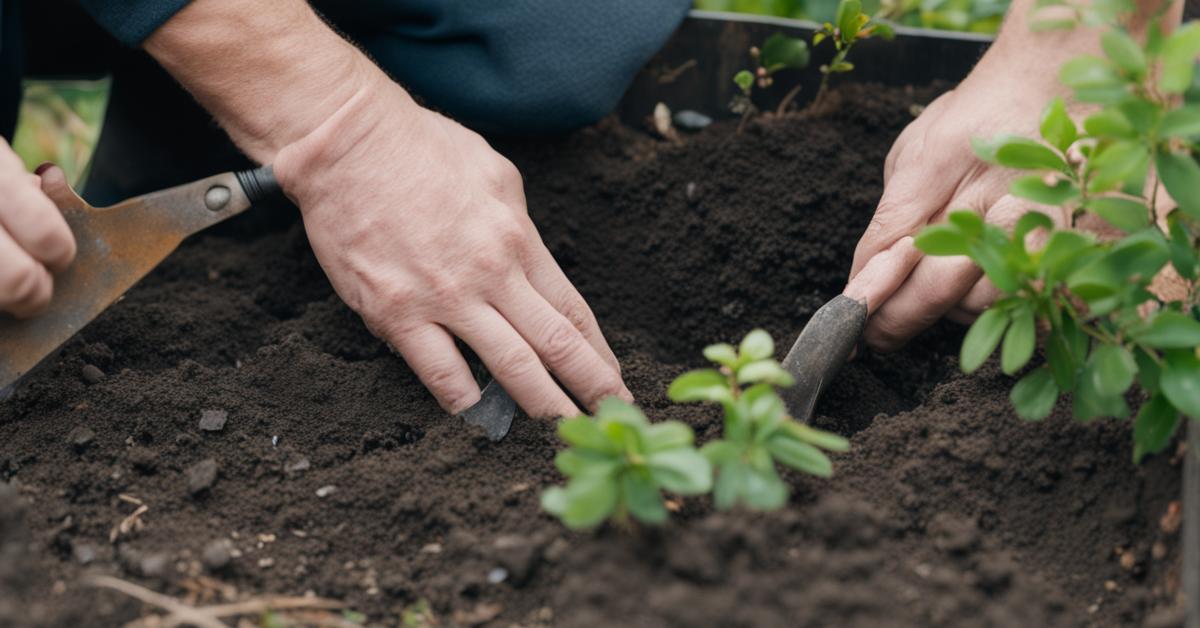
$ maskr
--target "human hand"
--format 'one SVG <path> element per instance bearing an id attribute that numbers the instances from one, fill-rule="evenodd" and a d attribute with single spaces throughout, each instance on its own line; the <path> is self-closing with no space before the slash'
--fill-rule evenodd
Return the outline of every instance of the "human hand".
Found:
<path id="1" fill-rule="evenodd" d="M 360 315 L 375 334 L 389 343 L 408 363 L 445 409 L 456 414 L 478 401 L 480 391 L 452 338 L 458 337 L 471 346 L 513 398 L 532 416 L 564 416 L 579 412 L 555 379 L 587 407 L 612 394 L 633 400 L 621 379 L 618 363 L 602 335 L 593 314 L 546 249 L 527 213 L 521 175 L 509 161 L 494 151 L 480 136 L 443 116 L 418 106 L 397 86 L 386 78 L 364 88 L 313 133 L 280 151 L 273 166 L 284 191 L 300 206 L 312 248 L 339 295 Z"/>
<path id="2" fill-rule="evenodd" d="M 43 190 L 41 177 L 26 171 L 20 159 L 4 141 L 0 139 L 0 310 L 22 318 L 38 314 L 50 304 L 53 287 L 52 273 L 66 268 L 74 258 L 76 250 L 75 240 L 60 211 Z"/>

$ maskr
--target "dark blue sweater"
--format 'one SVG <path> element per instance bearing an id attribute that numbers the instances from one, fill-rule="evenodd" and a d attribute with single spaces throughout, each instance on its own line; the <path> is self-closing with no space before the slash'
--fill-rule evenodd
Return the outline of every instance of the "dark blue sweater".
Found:
<path id="1" fill-rule="evenodd" d="M 431 106 L 483 130 L 517 131 L 560 130 L 590 123 L 611 111 L 639 67 L 665 42 L 691 6 L 691 0 L 316 0 L 313 6 L 368 51 L 386 71 Z M 137 46 L 159 26 L 188 4 L 188 0 L 79 0 L 102 27 L 126 45 Z"/>

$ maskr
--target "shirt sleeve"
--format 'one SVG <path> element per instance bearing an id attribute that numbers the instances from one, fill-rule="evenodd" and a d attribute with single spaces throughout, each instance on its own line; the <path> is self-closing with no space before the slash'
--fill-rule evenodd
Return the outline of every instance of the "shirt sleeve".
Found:
<path id="1" fill-rule="evenodd" d="M 80 0 L 80 4 L 101 26 L 123 44 L 136 48 L 159 27 L 187 5 L 192 0 Z"/>

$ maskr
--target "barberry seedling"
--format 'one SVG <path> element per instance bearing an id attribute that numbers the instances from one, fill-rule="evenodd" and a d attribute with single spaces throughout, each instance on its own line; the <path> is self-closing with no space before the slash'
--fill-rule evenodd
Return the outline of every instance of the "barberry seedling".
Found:
<path id="1" fill-rule="evenodd" d="M 1193 63 L 1200 50 L 1200 23 L 1190 23 L 1165 36 L 1160 15 L 1152 20 L 1142 45 L 1119 25 L 1133 8 L 1120 0 L 1106 0 L 1089 8 L 1077 7 L 1075 22 L 1107 25 L 1101 37 L 1102 54 L 1074 58 L 1062 67 L 1060 77 L 1077 101 L 1100 106 L 1077 127 L 1059 98 L 1045 108 L 1038 139 L 1010 136 L 975 143 L 976 153 L 985 161 L 1029 173 L 1012 182 L 1012 195 L 1059 209 L 1068 224 L 1060 226 L 1043 213 L 1027 212 L 1010 234 L 971 211 L 952 212 L 947 223 L 926 228 L 916 239 L 917 247 L 932 255 L 966 255 L 976 263 L 1004 296 L 978 318 L 963 340 L 961 367 L 973 372 L 1000 346 L 1002 371 L 1011 375 L 1023 371 L 1034 355 L 1038 322 L 1048 329 L 1044 364 L 1025 373 L 1009 395 L 1020 417 L 1037 421 L 1049 415 L 1061 395 L 1070 393 L 1075 418 L 1129 417 L 1128 393 L 1136 382 L 1145 395 L 1134 422 L 1134 461 L 1165 448 L 1178 428 L 1181 414 L 1200 419 L 1200 249 L 1200 167 L 1195 160 L 1200 136 L 1200 107 L 1188 95 L 1195 79 Z M 1090 213 L 1127 235 L 1107 242 L 1077 229 L 1077 220 Z M 1151 283 L 1167 266 L 1173 267 L 1182 288 L 1171 293 L 1151 291 Z M 1160 228 L 1160 182 L 1178 206 Z M 1028 250 L 1026 235 L 1044 230 L 1044 246 Z M 1063 4 L 1060 0 L 1042 0 L 1041 6 Z"/>
<path id="2" fill-rule="evenodd" d="M 776 32 L 766 40 L 761 47 L 752 47 L 749 53 L 758 66 L 753 70 L 740 70 L 732 79 L 742 92 L 736 95 L 730 105 L 732 111 L 742 116 L 738 129 L 739 133 L 748 119 L 757 111 L 751 98 L 754 87 L 767 88 L 773 84 L 775 73 L 787 69 L 801 69 L 808 66 L 810 55 L 807 43 L 801 38 L 787 36 Z M 781 102 L 778 112 L 782 112 L 795 96 L 799 88 L 798 84 Z"/>
<path id="3" fill-rule="evenodd" d="M 814 47 L 827 39 L 833 42 L 836 50 L 835 55 L 829 63 L 820 65 L 822 79 L 818 91 L 811 106 L 815 108 L 823 101 L 828 89 L 829 78 L 832 74 L 851 72 L 854 68 L 854 64 L 846 59 L 854 44 L 862 40 L 877 36 L 889 40 L 895 36 L 891 26 L 884 22 L 873 19 L 862 11 L 862 0 L 841 0 L 838 6 L 834 23 L 827 22 L 814 34 L 813 41 Z"/>
<path id="4" fill-rule="evenodd" d="M 842 437 L 807 426 L 791 418 L 775 388 L 793 385 L 793 378 L 773 359 L 774 345 L 769 333 L 755 329 L 743 339 L 738 349 L 728 344 L 717 344 L 704 348 L 704 356 L 720 368 L 694 370 L 680 376 L 669 386 L 668 395 L 675 402 L 705 401 L 719 403 L 724 411 L 724 432 L 722 438 L 706 444 L 700 451 L 717 468 L 717 477 L 713 491 L 716 508 L 726 510 L 739 503 L 756 510 L 773 510 L 786 504 L 789 489 L 779 476 L 776 467 L 777 462 L 806 473 L 826 478 L 832 474 L 832 464 L 821 450 L 846 451 L 850 444 Z"/>
<path id="5" fill-rule="evenodd" d="M 595 418 L 580 416 L 560 421 L 557 434 L 571 447 L 560 452 L 555 459 L 556 467 L 570 479 L 566 487 L 551 487 L 542 494 L 541 503 L 544 510 L 558 517 L 570 528 L 577 529 L 592 527 L 610 518 L 627 525 L 630 517 L 646 524 L 661 524 L 669 517 L 660 492 L 664 490 L 681 495 L 696 495 L 706 493 L 712 488 L 712 466 L 693 446 L 694 434 L 689 426 L 676 421 L 651 424 L 639 409 L 617 398 L 608 398 L 600 403 Z"/>

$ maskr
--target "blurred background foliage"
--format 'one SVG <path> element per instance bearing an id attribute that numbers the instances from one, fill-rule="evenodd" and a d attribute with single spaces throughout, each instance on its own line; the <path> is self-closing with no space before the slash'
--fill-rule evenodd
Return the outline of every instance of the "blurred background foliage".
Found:
<path id="1" fill-rule="evenodd" d="M 98 138 L 107 102 L 109 84 L 107 80 L 93 81 L 26 81 L 18 122 L 18 127 L 13 139 L 13 147 L 31 171 L 43 162 L 54 162 L 63 168 L 73 185 L 82 181 Z"/>
<path id="2" fill-rule="evenodd" d="M 994 34 L 998 29 L 1010 0 L 863 0 L 863 12 L 898 24 L 908 26 Z M 695 0 L 696 9 L 738 12 L 810 20 L 823 23 L 833 21 L 839 0 Z"/>

